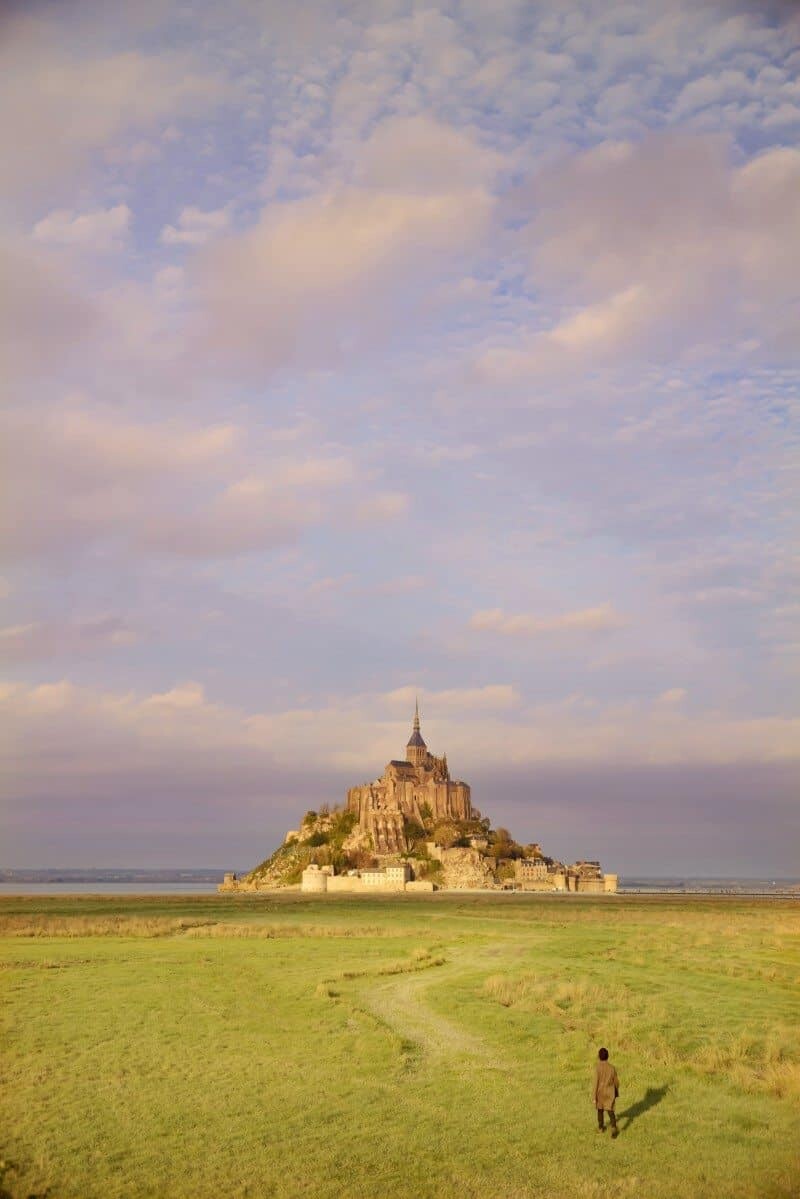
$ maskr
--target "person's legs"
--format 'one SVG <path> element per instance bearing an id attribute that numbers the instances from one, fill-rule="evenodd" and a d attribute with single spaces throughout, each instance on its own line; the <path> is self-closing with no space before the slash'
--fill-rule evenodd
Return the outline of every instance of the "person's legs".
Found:
<path id="1" fill-rule="evenodd" d="M 598 1107 L 597 1111 L 598 1131 L 602 1132 L 605 1130 L 604 1121 L 604 1113 L 603 1109 Z"/>
<path id="2" fill-rule="evenodd" d="M 618 1135 L 618 1130 L 615 1112 L 612 1107 L 608 1112 L 609 1117 L 612 1130 L 612 1138 L 616 1138 Z"/>

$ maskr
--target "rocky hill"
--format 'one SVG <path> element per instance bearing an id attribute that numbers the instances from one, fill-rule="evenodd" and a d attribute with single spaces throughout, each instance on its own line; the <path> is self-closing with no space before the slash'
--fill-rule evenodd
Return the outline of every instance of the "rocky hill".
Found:
<path id="1" fill-rule="evenodd" d="M 505 829 L 493 830 L 488 819 L 478 817 L 466 821 L 450 820 L 438 823 L 425 812 L 421 822 L 405 819 L 404 828 L 408 851 L 401 855 L 377 855 L 368 837 L 358 826 L 355 815 L 346 809 L 324 807 L 319 812 L 307 811 L 299 829 L 290 831 L 275 852 L 232 886 L 223 889 L 258 890 L 299 885 L 304 868 L 312 864 L 330 868 L 337 874 L 385 866 L 404 860 L 410 864 L 414 878 L 425 879 L 448 889 L 493 888 L 514 877 L 514 861 L 532 854 L 541 858 L 539 845 L 520 846 Z"/>

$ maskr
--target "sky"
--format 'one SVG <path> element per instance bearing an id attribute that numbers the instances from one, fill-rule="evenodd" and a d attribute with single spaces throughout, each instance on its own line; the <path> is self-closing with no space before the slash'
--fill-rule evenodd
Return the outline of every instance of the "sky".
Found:
<path id="1" fill-rule="evenodd" d="M 404 751 L 418 694 L 424 735 L 493 821 L 564 861 L 588 856 L 623 874 L 800 875 L 800 590 L 797 465 L 800 346 L 800 9 L 792 3 L 564 0 L 168 2 L 4 4 L 0 18 L 0 125 L 5 177 L 0 212 L 3 488 L 1 605 L 2 866 L 251 866 L 268 855 L 307 808 L 335 802 Z"/>

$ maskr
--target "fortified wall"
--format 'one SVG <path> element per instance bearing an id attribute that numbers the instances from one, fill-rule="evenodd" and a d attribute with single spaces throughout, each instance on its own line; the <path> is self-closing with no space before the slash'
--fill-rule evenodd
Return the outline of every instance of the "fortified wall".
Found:
<path id="1" fill-rule="evenodd" d="M 338 875 L 334 874 L 330 867 L 309 866 L 303 871 L 301 887 L 301 891 L 316 893 L 359 893 L 363 894 L 381 892 L 431 892 L 435 889 L 432 882 L 425 880 L 413 880 L 410 866 L 406 863 L 399 865 L 391 865 L 383 869 L 352 871 Z"/>

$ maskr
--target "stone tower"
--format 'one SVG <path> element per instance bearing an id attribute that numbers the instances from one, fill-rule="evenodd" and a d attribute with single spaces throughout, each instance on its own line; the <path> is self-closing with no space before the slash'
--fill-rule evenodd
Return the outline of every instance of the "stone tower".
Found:
<path id="1" fill-rule="evenodd" d="M 418 701 L 415 706 L 415 711 L 412 734 L 407 744 L 407 761 L 418 767 L 423 765 L 427 756 L 427 747 L 421 735 L 418 705 Z"/>

